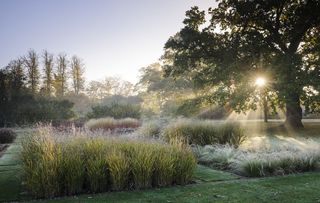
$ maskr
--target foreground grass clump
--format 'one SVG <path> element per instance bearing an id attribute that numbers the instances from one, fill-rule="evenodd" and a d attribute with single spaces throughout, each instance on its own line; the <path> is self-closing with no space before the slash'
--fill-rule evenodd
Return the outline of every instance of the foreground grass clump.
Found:
<path id="1" fill-rule="evenodd" d="M 82 193 L 139 189 L 166 186 L 177 184 L 183 185 L 189 183 L 192 179 L 196 166 L 196 162 L 192 152 L 188 149 L 156 142 L 149 142 L 138 140 L 108 139 L 103 137 L 94 135 L 89 132 L 79 131 L 57 136 L 54 129 L 47 127 L 40 127 L 36 131 L 25 138 L 22 143 L 22 150 L 21 154 L 24 182 L 27 189 L 30 193 L 36 197 L 50 197 Z"/>
<path id="2" fill-rule="evenodd" d="M 229 145 L 215 145 L 209 146 L 210 145 L 204 147 L 200 146 L 193 147 L 193 150 L 198 160 L 198 164 L 203 164 L 215 169 L 230 170 L 238 174 L 250 177 L 259 177 L 281 175 L 311 171 L 314 171 L 320 169 L 320 152 L 319 148 L 312 148 L 298 149 L 293 147 L 287 148 L 268 150 L 251 150 L 237 149 Z"/>
<path id="3" fill-rule="evenodd" d="M 141 124 L 139 120 L 133 118 L 115 119 L 111 117 L 106 117 L 108 118 L 93 119 L 89 120 L 86 124 L 86 127 L 91 130 L 112 130 L 110 131 L 117 129 L 133 129 L 138 128 Z"/>
<path id="4" fill-rule="evenodd" d="M 13 130 L 5 128 L 1 128 L 0 131 L 0 144 L 3 144 L 12 143 L 16 137 L 16 133 Z"/>
<path id="5" fill-rule="evenodd" d="M 237 147 L 243 142 L 245 138 L 244 131 L 238 123 L 213 123 L 212 121 L 194 120 L 189 120 L 183 119 L 169 125 L 164 129 L 163 134 L 164 138 L 171 143 L 177 140 L 181 140 L 189 144 L 203 145 L 218 144 L 229 144 Z"/>

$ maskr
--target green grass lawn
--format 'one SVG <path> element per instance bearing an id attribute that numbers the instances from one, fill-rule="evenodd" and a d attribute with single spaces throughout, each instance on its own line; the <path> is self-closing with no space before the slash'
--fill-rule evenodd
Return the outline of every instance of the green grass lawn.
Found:
<path id="1" fill-rule="evenodd" d="M 198 166 L 195 176 L 195 183 L 185 186 L 179 186 L 138 191 L 112 192 L 97 194 L 93 194 L 65 197 L 49 200 L 37 200 L 37 202 L 289 202 L 320 202 L 320 172 L 306 173 L 293 175 L 264 178 L 249 179 L 240 177 L 231 173 L 213 170 L 203 166 Z M 0 202 L 23 200 L 27 201 L 31 199 L 23 191 L 21 184 L 21 170 L 18 157 L 19 149 L 19 142 L 22 135 L 23 137 L 23 131 L 19 131 L 19 136 L 15 143 L 11 145 L 0 159 Z M 319 129 L 320 124 L 310 130 L 314 134 L 314 128 Z"/>
<path id="2" fill-rule="evenodd" d="M 133 192 L 124 192 L 106 193 L 94 195 L 83 195 L 75 197 L 66 197 L 42 202 L 191 202 L 273 202 L 286 202 L 290 203 L 297 202 L 320 202 L 320 173 L 304 173 L 306 174 L 293 175 L 281 177 L 275 177 L 263 179 L 243 179 L 229 180 L 214 182 L 203 182 L 186 186 L 178 186 L 169 188 L 165 188 Z"/>

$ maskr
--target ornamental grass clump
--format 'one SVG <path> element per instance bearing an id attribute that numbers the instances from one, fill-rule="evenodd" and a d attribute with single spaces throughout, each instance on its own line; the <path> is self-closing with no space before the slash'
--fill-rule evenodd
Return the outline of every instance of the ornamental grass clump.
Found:
<path id="1" fill-rule="evenodd" d="M 146 121 L 148 122 L 144 122 L 140 128 L 138 128 L 137 132 L 136 132 L 138 136 L 140 136 L 146 138 L 159 138 L 161 133 L 162 125 L 160 122 L 161 121 Z"/>
<path id="2" fill-rule="evenodd" d="M 137 128 L 141 125 L 139 120 L 133 118 L 115 119 L 111 117 L 109 117 L 105 118 L 93 119 L 89 120 L 86 124 L 86 127 L 90 130 L 108 130 L 112 131 L 116 129 L 133 129 Z"/>
<path id="3" fill-rule="evenodd" d="M 23 181 L 26 188 L 34 197 L 44 198 L 66 195 L 72 195 L 82 193 L 92 193 L 108 191 L 135 190 L 147 188 L 167 186 L 177 184 L 188 184 L 192 179 L 196 165 L 196 161 L 191 151 L 187 148 L 183 148 L 171 145 L 167 145 L 158 141 L 148 142 L 144 140 L 135 140 L 115 138 L 107 138 L 98 134 L 94 134 L 90 131 L 61 132 L 53 128 L 40 126 L 36 131 L 25 137 L 22 141 L 22 147 L 21 156 L 23 171 Z"/>
<path id="4" fill-rule="evenodd" d="M 128 187 L 129 175 L 131 170 L 130 168 L 130 164 L 128 159 L 125 155 L 125 153 L 120 151 L 112 150 L 107 156 L 107 161 L 110 177 L 111 184 L 112 186 L 112 190 L 118 191 L 121 190 L 126 189 L 127 185 Z"/>
<path id="5" fill-rule="evenodd" d="M 178 121 L 169 125 L 164 129 L 163 133 L 164 139 L 170 143 L 175 140 L 180 139 L 184 140 L 186 143 L 191 144 L 201 145 L 201 146 L 213 144 L 229 144 L 238 147 L 245 139 L 244 131 L 238 123 L 219 122 L 215 123 L 212 121 L 200 120 L 196 120 L 182 119 Z"/>
<path id="6" fill-rule="evenodd" d="M 157 157 L 156 155 L 155 163 L 157 163 L 157 166 L 154 171 L 153 184 L 161 187 L 166 186 L 172 185 L 172 183 L 174 176 L 175 171 L 175 167 L 178 163 L 176 162 L 178 161 L 175 157 L 174 159 L 169 155 L 175 154 L 174 149 L 168 150 L 164 147 L 162 145 L 157 152 Z"/>
<path id="7" fill-rule="evenodd" d="M 141 143 L 141 146 L 140 144 L 136 144 L 132 151 L 132 153 L 130 157 L 131 169 L 135 188 L 138 189 L 150 188 L 152 183 L 152 178 L 155 164 L 156 150 L 153 148 L 158 146 L 154 145 L 145 145 L 145 143 Z"/>
<path id="8" fill-rule="evenodd" d="M 84 184 L 85 180 L 84 176 L 85 174 L 85 163 L 83 157 L 84 156 L 78 155 L 82 153 L 82 146 L 83 148 L 82 141 L 80 140 L 75 140 L 72 142 L 62 143 L 61 148 L 62 148 L 61 153 L 61 172 L 64 171 L 61 174 L 62 181 L 66 182 L 64 183 L 63 193 L 69 195 L 80 193 Z"/>
<path id="9" fill-rule="evenodd" d="M 30 136 L 26 136 L 23 140 L 22 145 L 21 158 L 23 163 L 22 166 L 24 174 L 24 184 L 35 197 L 52 197 L 60 193 L 62 188 L 59 181 L 62 180 L 60 169 L 62 165 L 61 158 L 61 147 L 56 146 L 56 140 L 51 136 L 53 132 L 51 128 L 41 128 L 35 133 Z"/>

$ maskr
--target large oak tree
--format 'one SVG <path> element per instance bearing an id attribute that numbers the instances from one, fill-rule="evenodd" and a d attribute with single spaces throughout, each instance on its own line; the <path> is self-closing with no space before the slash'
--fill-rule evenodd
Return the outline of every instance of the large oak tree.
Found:
<path id="1" fill-rule="evenodd" d="M 168 40 L 165 46 L 166 75 L 187 75 L 192 77 L 196 84 L 203 86 L 212 86 L 212 93 L 214 101 L 223 104 L 227 103 L 237 111 L 244 111 L 255 107 L 256 99 L 254 78 L 260 75 L 267 78 L 268 83 L 267 88 L 272 101 L 278 106 L 285 109 L 286 117 L 286 124 L 293 127 L 302 127 L 302 104 L 313 110 L 319 107 L 320 73 L 320 1 L 316 0 L 218 0 L 218 8 L 209 9 L 210 20 L 206 23 L 205 12 L 195 7 L 186 12 L 186 17 L 184 21 L 185 27 L 179 32 Z"/>

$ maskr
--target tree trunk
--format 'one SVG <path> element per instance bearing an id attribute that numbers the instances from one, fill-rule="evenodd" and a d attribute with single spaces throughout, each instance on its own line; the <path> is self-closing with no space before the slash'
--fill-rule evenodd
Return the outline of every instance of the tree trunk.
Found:
<path id="1" fill-rule="evenodd" d="M 268 110 L 269 112 L 268 105 L 268 97 L 267 93 L 268 94 L 266 89 L 265 89 L 262 94 L 262 99 L 263 115 L 263 120 L 266 124 L 268 121 Z"/>
<path id="2" fill-rule="evenodd" d="M 263 97 L 263 106 L 264 118 L 264 122 L 268 122 L 268 102 L 266 94 L 264 94 Z"/>
<path id="3" fill-rule="evenodd" d="M 302 119 L 302 109 L 300 105 L 300 98 L 298 94 L 292 93 L 293 94 L 289 94 L 289 95 L 286 102 L 286 118 L 285 125 L 292 128 L 303 128 Z"/>

